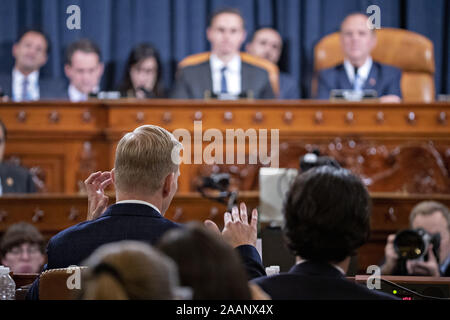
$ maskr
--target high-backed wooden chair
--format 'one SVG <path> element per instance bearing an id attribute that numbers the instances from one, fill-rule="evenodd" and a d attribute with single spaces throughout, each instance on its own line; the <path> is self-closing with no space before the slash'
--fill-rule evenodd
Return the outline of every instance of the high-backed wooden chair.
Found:
<path id="1" fill-rule="evenodd" d="M 240 55 L 243 62 L 254 65 L 267 71 L 269 75 L 269 80 L 271 84 L 272 89 L 276 97 L 280 96 L 279 95 L 279 70 L 277 66 L 269 61 L 249 54 L 241 51 Z M 198 64 L 209 60 L 210 56 L 210 52 L 204 52 L 202 53 L 195 54 L 185 57 L 178 65 L 178 67 L 181 68 L 192 65 Z"/>
<path id="2" fill-rule="evenodd" d="M 76 288 L 69 288 L 68 283 L 73 283 L 69 277 L 77 276 L 81 276 L 81 272 L 88 267 L 70 267 L 68 268 L 64 268 L 52 269 L 44 271 L 40 276 L 39 281 L 39 300 L 70 300 L 76 298 L 76 294 L 80 292 L 80 290 Z M 81 279 L 79 279 L 79 280 L 81 284 Z"/>
<path id="3" fill-rule="evenodd" d="M 372 56 L 375 61 L 397 67 L 402 70 L 401 88 L 404 102 L 432 102 L 435 98 L 435 90 L 434 79 L 435 65 L 433 44 L 429 39 L 424 36 L 414 32 L 402 29 L 388 28 L 384 28 L 376 31 L 377 39 L 377 44 L 375 48 L 372 52 Z M 329 68 L 342 63 L 344 58 L 342 52 L 339 31 L 326 36 L 315 46 L 314 53 L 314 69 L 316 73 L 323 69 Z M 317 90 L 317 83 L 313 83 L 313 97 Z"/>

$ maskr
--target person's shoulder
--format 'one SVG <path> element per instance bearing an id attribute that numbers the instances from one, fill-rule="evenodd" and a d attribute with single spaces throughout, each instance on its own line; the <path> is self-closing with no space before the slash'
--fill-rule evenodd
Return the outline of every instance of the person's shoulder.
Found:
<path id="1" fill-rule="evenodd" d="M 256 74 L 259 76 L 268 76 L 269 73 L 268 70 L 262 67 L 257 65 L 258 64 L 253 64 L 248 62 L 242 61 L 242 67 L 245 68 L 251 72 Z"/>
<path id="2" fill-rule="evenodd" d="M 390 65 L 381 63 L 377 61 L 373 61 L 374 65 L 384 74 L 390 74 L 397 75 L 402 73 L 400 72 L 402 72 L 400 68 Z"/>
<path id="3" fill-rule="evenodd" d="M 49 243 L 55 244 L 59 244 L 60 243 L 66 239 L 70 239 L 72 236 L 76 237 L 76 234 L 85 229 L 90 228 L 99 222 L 104 217 L 99 217 L 99 218 L 95 220 L 85 221 L 79 223 L 75 225 L 69 227 L 61 231 L 55 235 L 50 239 Z"/>
<path id="4" fill-rule="evenodd" d="M 12 77 L 12 74 L 10 73 L 0 73 L 0 81 L 11 81 Z"/>
<path id="5" fill-rule="evenodd" d="M 325 75 L 327 76 L 336 74 L 344 70 L 344 66 L 343 64 L 339 64 L 332 67 L 326 68 L 319 71 L 319 75 Z"/>
<path id="6" fill-rule="evenodd" d="M 6 174 L 11 175 L 17 177 L 27 177 L 32 174 L 31 173 L 28 169 L 18 165 L 12 164 L 6 162 L 2 162 L 1 164 L 0 162 L 0 171 L 2 174 Z"/>
<path id="7" fill-rule="evenodd" d="M 58 78 L 43 77 L 39 79 L 40 85 L 41 85 L 59 88 L 66 88 L 68 87 L 68 83 L 66 79 Z"/>
<path id="8" fill-rule="evenodd" d="M 183 72 L 192 70 L 196 70 L 198 69 L 209 65 L 209 60 L 210 56 L 209 53 L 197 53 L 199 54 L 194 54 L 189 56 L 185 58 L 180 62 L 179 67 Z"/>

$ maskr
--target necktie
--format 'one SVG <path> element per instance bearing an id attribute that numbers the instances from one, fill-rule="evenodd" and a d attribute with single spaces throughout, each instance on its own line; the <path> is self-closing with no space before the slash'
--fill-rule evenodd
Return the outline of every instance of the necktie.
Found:
<path id="1" fill-rule="evenodd" d="M 361 79 L 358 74 L 358 67 L 354 67 L 355 71 L 355 75 L 354 79 L 353 88 L 354 91 L 360 91 L 362 90 L 362 86 Z"/>
<path id="2" fill-rule="evenodd" d="M 24 79 L 22 85 L 22 101 L 29 101 L 30 99 L 28 90 L 28 86 L 29 82 L 27 77 L 24 77 Z"/>
<path id="3" fill-rule="evenodd" d="M 225 72 L 227 69 L 227 67 L 223 67 L 222 69 L 221 67 L 221 93 L 227 93 L 228 91 L 227 86 L 227 82 L 225 76 Z"/>

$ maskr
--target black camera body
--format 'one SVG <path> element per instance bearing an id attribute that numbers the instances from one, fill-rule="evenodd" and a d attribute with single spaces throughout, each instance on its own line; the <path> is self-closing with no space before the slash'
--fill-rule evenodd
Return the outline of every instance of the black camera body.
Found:
<path id="1" fill-rule="evenodd" d="M 399 258 L 405 260 L 422 259 L 426 261 L 428 260 L 428 249 L 430 244 L 434 245 L 433 246 L 433 252 L 439 264 L 439 250 L 441 238 L 439 233 L 431 234 L 426 231 L 422 228 L 416 229 L 408 229 L 398 232 L 395 238 L 394 243 L 394 248 L 399 256 Z"/>

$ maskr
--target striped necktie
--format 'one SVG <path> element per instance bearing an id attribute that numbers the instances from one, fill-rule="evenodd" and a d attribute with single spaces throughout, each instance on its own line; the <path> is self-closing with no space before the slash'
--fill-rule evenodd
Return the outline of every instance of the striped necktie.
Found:
<path id="1" fill-rule="evenodd" d="M 30 101 L 30 97 L 28 89 L 28 83 L 29 85 L 28 77 L 24 77 L 24 79 L 22 85 L 22 101 Z"/>
<path id="2" fill-rule="evenodd" d="M 221 67 L 221 93 L 227 93 L 228 91 L 227 86 L 227 82 L 225 76 L 225 72 L 227 69 L 227 67 L 223 67 L 222 69 Z"/>

